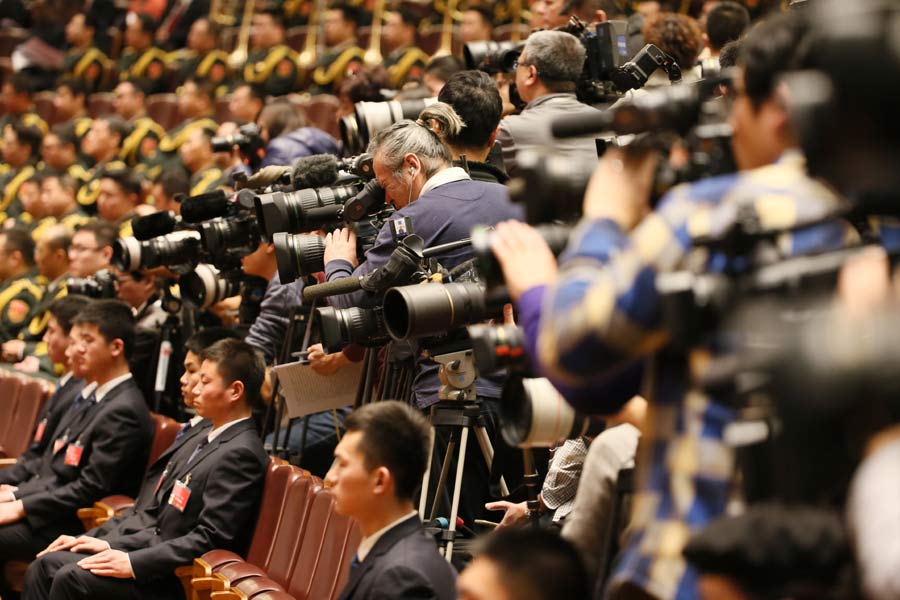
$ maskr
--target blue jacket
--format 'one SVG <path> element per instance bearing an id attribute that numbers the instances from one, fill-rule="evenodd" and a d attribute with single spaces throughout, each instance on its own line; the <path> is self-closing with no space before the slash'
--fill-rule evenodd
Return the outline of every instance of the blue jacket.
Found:
<path id="1" fill-rule="evenodd" d="M 265 150 L 266 154 L 262 162 L 261 167 L 274 165 L 281 166 L 291 165 L 299 158 L 317 154 L 328 154 L 341 155 L 341 148 L 340 143 L 327 133 L 314 127 L 303 127 L 278 137 L 270 141 Z"/>

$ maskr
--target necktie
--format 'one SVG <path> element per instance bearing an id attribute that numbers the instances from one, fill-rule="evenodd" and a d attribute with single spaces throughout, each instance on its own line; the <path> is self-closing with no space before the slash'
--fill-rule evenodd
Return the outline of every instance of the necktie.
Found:
<path id="1" fill-rule="evenodd" d="M 199 444 L 194 450 L 190 456 L 185 464 L 186 466 L 190 465 L 205 447 L 209 442 L 208 437 L 203 437 Z"/>
<path id="2" fill-rule="evenodd" d="M 192 423 L 190 421 L 186 423 L 185 423 L 180 430 L 176 436 L 175 441 L 177 441 L 185 435 L 192 427 Z"/>

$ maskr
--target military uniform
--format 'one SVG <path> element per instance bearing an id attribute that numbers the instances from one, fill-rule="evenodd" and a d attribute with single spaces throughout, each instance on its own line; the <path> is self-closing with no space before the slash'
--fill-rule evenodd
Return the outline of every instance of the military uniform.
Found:
<path id="1" fill-rule="evenodd" d="M 387 68 L 391 85 L 396 89 L 401 89 L 406 82 L 413 80 L 420 80 L 424 74 L 425 66 L 430 57 L 418 47 L 412 46 L 410 47 L 400 48 L 392 52 L 385 58 L 384 65 Z"/>
<path id="2" fill-rule="evenodd" d="M 15 114 L 9 113 L 0 117 L 0 137 L 2 137 L 2 133 L 7 125 L 13 124 L 15 122 L 21 122 L 28 126 L 38 127 L 44 136 L 49 132 L 49 126 L 36 112 L 30 111 L 22 114 Z"/>
<path id="3" fill-rule="evenodd" d="M 16 338 L 19 332 L 27 326 L 32 312 L 43 296 L 43 290 L 36 279 L 33 273 L 26 273 L 20 276 L 12 278 L 4 282 L 0 289 L 0 342 Z"/>
<path id="4" fill-rule="evenodd" d="M 195 196 L 199 194 L 210 192 L 220 188 L 226 184 L 226 179 L 221 169 L 211 166 L 192 175 L 190 179 L 190 195 Z"/>
<path id="5" fill-rule="evenodd" d="M 187 49 L 180 49 L 167 54 L 167 63 L 172 65 L 172 70 L 176 72 L 178 81 L 184 81 L 189 78 L 194 77 L 213 82 L 216 87 L 216 95 L 220 96 L 226 93 L 229 73 L 228 54 L 218 49 L 203 54 Z"/>
<path id="6" fill-rule="evenodd" d="M 80 147 L 81 142 L 88 132 L 91 127 L 93 120 L 87 116 L 79 116 L 73 118 L 70 122 L 72 125 L 78 140 L 78 146 Z"/>
<path id="7" fill-rule="evenodd" d="M 338 86 L 347 74 L 356 73 L 364 67 L 364 51 L 353 43 L 348 42 L 334 47 L 326 51 L 317 61 L 317 66 L 313 72 L 310 93 L 315 94 L 335 94 Z"/>
<path id="8" fill-rule="evenodd" d="M 46 232 L 52 227 L 57 224 L 65 225 L 69 230 L 73 231 L 90 220 L 90 217 L 83 211 L 77 207 L 59 218 L 48 216 L 27 225 L 35 242 L 41 239 Z"/>
<path id="9" fill-rule="evenodd" d="M 111 61 L 103 52 L 93 46 L 86 50 L 72 49 L 64 56 L 63 71 L 65 76 L 77 79 L 83 82 L 88 94 L 95 93 L 101 90 L 106 84 Z"/>
<path id="10" fill-rule="evenodd" d="M 18 339 L 27 342 L 23 357 L 34 353 L 36 347 L 43 337 L 50 318 L 49 307 L 54 301 L 67 295 L 66 281 L 67 275 L 64 275 L 47 284 L 40 301 L 36 303 L 32 311 L 32 317 L 29 321 L 27 326 L 18 333 Z M 41 276 L 37 280 L 41 282 L 46 280 Z"/>
<path id="11" fill-rule="evenodd" d="M 152 83 L 152 93 L 157 93 L 163 91 L 165 84 L 165 70 L 166 52 L 153 46 L 142 52 L 138 52 L 130 48 L 124 50 L 117 63 L 117 70 L 120 81 L 132 80 L 138 78 L 143 78 Z"/>
<path id="12" fill-rule="evenodd" d="M 215 132 L 219 126 L 212 118 L 204 117 L 186 120 L 172 129 L 161 138 L 158 147 L 151 157 L 142 162 L 137 168 L 138 171 L 144 173 L 148 179 L 152 180 L 164 169 L 176 165 L 183 168 L 178 152 L 181 146 L 194 129 L 200 127 Z"/>
<path id="13" fill-rule="evenodd" d="M 18 217 L 22 212 L 21 204 L 17 201 L 19 189 L 23 183 L 32 177 L 35 173 L 35 168 L 30 165 L 26 165 L 18 169 L 13 169 L 5 164 L 0 164 L 0 199 L 0 220 L 4 220 L 8 217 Z"/>
<path id="14" fill-rule="evenodd" d="M 296 52 L 284 44 L 280 44 L 271 48 L 250 51 L 243 73 L 243 78 L 246 83 L 260 85 L 268 95 L 281 96 L 292 92 L 298 89 L 298 82 L 300 73 L 298 65 L 299 58 Z"/>
<path id="15" fill-rule="evenodd" d="M 76 199 L 81 209 L 88 215 L 95 215 L 97 211 L 96 203 L 100 190 L 100 181 L 107 170 L 123 170 L 128 167 L 121 161 L 114 160 L 99 164 L 89 171 L 89 176 L 76 195 Z"/>
<path id="16" fill-rule="evenodd" d="M 133 131 L 123 142 L 119 156 L 128 166 L 134 168 L 138 173 L 146 174 L 147 166 L 146 164 L 156 152 L 160 142 L 166 135 L 165 129 L 149 117 L 139 117 L 132 122 Z"/>

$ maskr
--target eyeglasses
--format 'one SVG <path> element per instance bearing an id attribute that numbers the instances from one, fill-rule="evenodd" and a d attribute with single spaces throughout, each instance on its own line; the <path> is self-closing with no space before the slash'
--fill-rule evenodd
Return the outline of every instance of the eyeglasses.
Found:
<path id="1" fill-rule="evenodd" d="M 513 69 L 517 70 L 519 66 L 527 67 L 529 66 L 533 66 L 533 64 L 532 63 L 522 62 L 518 59 L 513 62 Z"/>

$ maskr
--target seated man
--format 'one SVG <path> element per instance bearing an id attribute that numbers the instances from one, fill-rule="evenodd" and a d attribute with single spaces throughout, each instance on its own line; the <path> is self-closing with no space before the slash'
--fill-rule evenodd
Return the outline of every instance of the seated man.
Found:
<path id="1" fill-rule="evenodd" d="M 506 529 L 488 537 L 476 557 L 459 576 L 459 600 L 580 600 L 590 598 L 586 573 L 575 548 L 553 533 L 531 528 Z"/>
<path id="2" fill-rule="evenodd" d="M 251 406 L 258 402 L 265 369 L 261 358 L 253 348 L 240 340 L 224 339 L 203 350 L 199 382 L 193 390 L 196 413 L 212 422 L 206 435 L 196 435 L 150 467 L 133 508 L 79 537 L 61 536 L 44 550 L 27 571 L 22 598 L 83 598 L 87 599 L 154 598 L 183 598 L 183 590 L 173 570 L 216 547 L 241 553 L 246 550 L 259 504 L 268 462 L 251 416 Z"/>
<path id="3" fill-rule="evenodd" d="M 55 433 L 57 425 L 74 400 L 79 396 L 85 384 L 80 371 L 74 369 L 68 357 L 69 337 L 73 319 L 90 302 L 87 298 L 80 296 L 67 296 L 53 301 L 48 308 L 48 322 L 43 338 L 47 345 L 47 353 L 53 363 L 66 365 L 66 371 L 59 380 L 54 393 L 41 409 L 30 447 L 17 459 L 16 464 L 8 468 L 0 470 L 0 493 L 16 491 L 13 484 L 29 479 L 37 473 L 42 461 L 42 457 L 51 440 L 56 437 Z"/>
<path id="4" fill-rule="evenodd" d="M 355 518 L 364 536 L 352 563 L 349 581 L 340 596 L 341 600 L 372 598 L 432 598 L 446 600 L 455 596 L 455 574 L 451 566 L 438 552 L 434 540 L 426 535 L 414 507 L 414 495 L 426 468 L 429 442 L 429 425 L 423 416 L 407 405 L 397 401 L 385 401 L 364 406 L 347 417 L 344 424 L 347 432 L 335 450 L 336 461 L 326 479 L 334 494 L 336 512 Z"/>
<path id="5" fill-rule="evenodd" d="M 33 475 L 13 483 L 16 488 L 0 493 L 0 564 L 12 560 L 31 560 L 36 553 L 61 534 L 80 532 L 82 528 L 75 511 L 111 494 L 133 494 L 139 485 L 153 437 L 153 424 L 144 399 L 133 380 L 128 365 L 134 338 L 134 323 L 130 308 L 115 300 L 97 300 L 85 307 L 73 320 L 71 358 L 74 368 L 88 384 L 82 392 L 82 401 L 73 403 L 61 417 L 53 437 Z"/>

